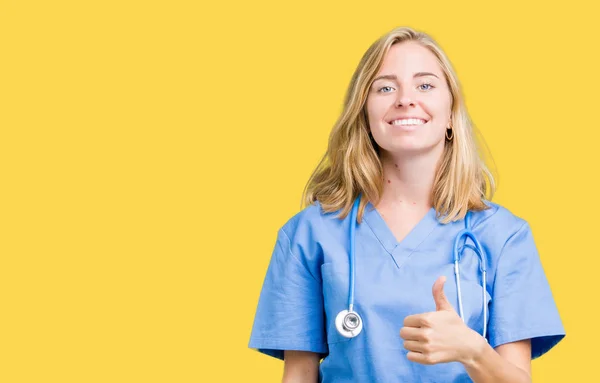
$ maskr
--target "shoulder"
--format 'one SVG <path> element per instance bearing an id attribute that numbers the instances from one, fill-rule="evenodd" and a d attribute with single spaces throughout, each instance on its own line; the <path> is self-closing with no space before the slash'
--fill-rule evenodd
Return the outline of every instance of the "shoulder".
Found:
<path id="1" fill-rule="evenodd" d="M 320 205 L 316 202 L 308 206 L 307 206 L 287 219 L 287 220 L 281 228 L 281 231 L 289 237 L 293 236 L 298 230 L 302 228 L 313 227 L 320 225 L 321 217 L 322 214 Z"/>
<path id="2" fill-rule="evenodd" d="M 497 233 L 502 233 L 507 236 L 511 236 L 529 224 L 526 220 L 504 206 L 490 201 L 486 201 L 488 209 L 480 211 L 471 211 L 471 226 L 474 230 L 478 230 L 482 229 L 487 230 L 492 230 Z"/>
<path id="3" fill-rule="evenodd" d="M 519 237 L 531 235 L 531 229 L 527 220 L 516 214 L 508 208 L 502 205 L 490 201 L 486 201 L 488 209 L 480 211 L 471 211 L 471 229 L 482 241 L 494 253 L 499 255 L 506 244 L 517 236 Z"/>
<path id="4" fill-rule="evenodd" d="M 333 212 L 325 212 L 319 202 L 315 201 L 311 205 L 307 206 L 289 218 L 281 228 L 281 231 L 290 238 L 303 234 L 316 234 L 324 230 L 326 231 L 339 224 L 343 221 L 338 218 L 339 211 Z"/>
<path id="5" fill-rule="evenodd" d="M 342 239 L 346 232 L 345 225 L 349 220 L 348 216 L 343 220 L 339 218 L 340 211 L 330 212 L 325 212 L 319 202 L 315 201 L 312 205 L 307 206 L 290 217 L 279 230 L 279 237 L 290 247 L 291 251 L 297 258 L 302 259 L 308 262 L 321 260 L 325 248 L 329 246 L 338 239 Z"/>

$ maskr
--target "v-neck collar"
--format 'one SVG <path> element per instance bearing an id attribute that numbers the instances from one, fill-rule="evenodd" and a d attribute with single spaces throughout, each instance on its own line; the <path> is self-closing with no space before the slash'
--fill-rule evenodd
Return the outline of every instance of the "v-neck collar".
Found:
<path id="1" fill-rule="evenodd" d="M 371 229 L 383 247 L 392 257 L 397 267 L 400 268 L 402 265 L 440 223 L 437 221 L 435 208 L 432 207 L 427 213 L 399 243 L 395 236 L 383 218 L 370 201 L 365 208 L 363 219 Z"/>

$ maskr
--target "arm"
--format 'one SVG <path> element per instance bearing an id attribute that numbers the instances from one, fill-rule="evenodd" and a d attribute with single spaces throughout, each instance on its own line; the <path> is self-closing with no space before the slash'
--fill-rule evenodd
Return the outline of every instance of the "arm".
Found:
<path id="1" fill-rule="evenodd" d="M 503 382 L 520 383 L 531 383 L 531 345 L 530 340 L 525 340 L 501 345 L 494 349 L 486 342 L 481 338 L 482 343 L 479 352 L 474 352 L 472 356 L 462 361 L 468 374 L 475 383 L 499 383 Z"/>
<path id="2" fill-rule="evenodd" d="M 444 293 L 443 286 L 446 278 L 440 277 L 435 283 L 433 289 L 433 295 L 436 306 L 436 311 L 422 314 L 407 316 L 404 321 L 404 326 L 400 332 L 400 336 L 405 340 L 404 345 L 409 352 L 406 357 L 412 361 L 425 364 L 433 364 L 457 361 L 462 363 L 471 379 L 476 383 L 531 383 L 530 368 L 532 351 L 530 339 L 500 345 L 493 349 L 480 334 L 466 326 L 447 299 Z"/>
<path id="3" fill-rule="evenodd" d="M 320 355 L 317 353 L 301 351 L 284 351 L 284 370 L 282 383 L 314 383 L 318 382 L 319 368 Z"/>

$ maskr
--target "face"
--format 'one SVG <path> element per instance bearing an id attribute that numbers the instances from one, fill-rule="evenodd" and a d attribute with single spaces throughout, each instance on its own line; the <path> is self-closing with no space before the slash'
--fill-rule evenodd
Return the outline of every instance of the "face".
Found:
<path id="1" fill-rule="evenodd" d="M 451 94 L 442 71 L 435 56 L 430 50 L 415 42 L 403 42 L 392 46 L 385 57 L 382 66 L 369 90 L 367 101 L 367 108 L 369 127 L 375 141 L 384 151 L 400 154 L 431 151 L 436 148 L 443 148 L 445 140 L 445 131 L 449 124 L 452 103 Z"/>

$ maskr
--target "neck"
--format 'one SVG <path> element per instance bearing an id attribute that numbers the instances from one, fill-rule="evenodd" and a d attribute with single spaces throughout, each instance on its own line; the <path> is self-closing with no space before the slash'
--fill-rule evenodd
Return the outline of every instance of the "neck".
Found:
<path id="1" fill-rule="evenodd" d="M 384 180 L 383 192 L 380 204 L 388 206 L 428 209 L 433 206 L 432 196 L 432 192 L 435 175 L 441 154 L 437 155 L 409 156 L 404 156 L 388 153 L 384 153 L 381 158 L 382 160 Z"/>

